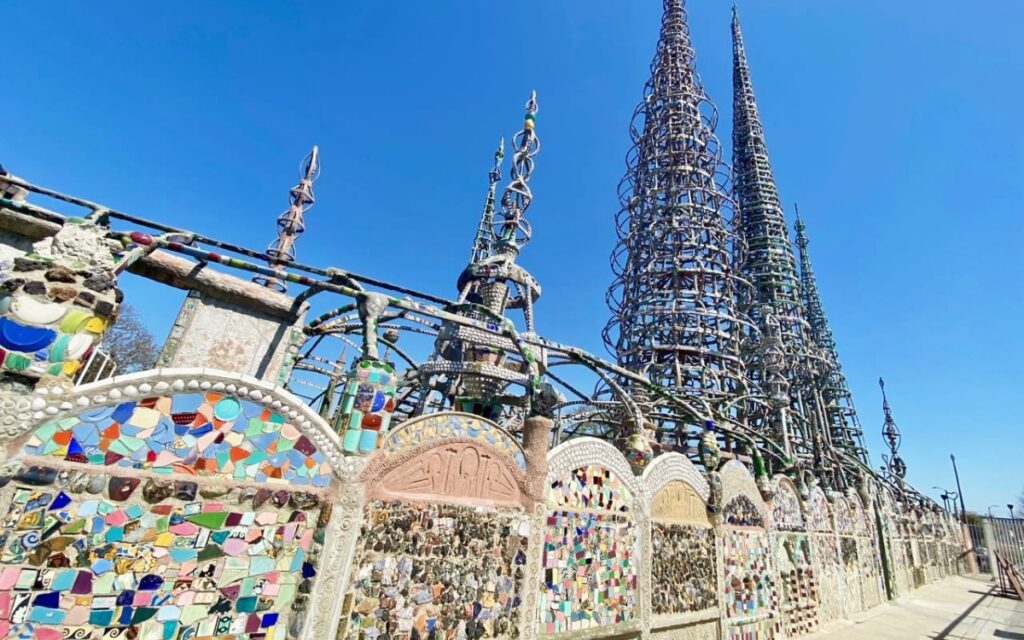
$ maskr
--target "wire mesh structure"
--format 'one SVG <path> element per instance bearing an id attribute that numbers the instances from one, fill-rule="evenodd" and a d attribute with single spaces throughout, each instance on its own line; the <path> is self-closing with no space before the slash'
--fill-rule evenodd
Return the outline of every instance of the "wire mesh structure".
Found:
<path id="1" fill-rule="evenodd" d="M 744 337 L 753 327 L 737 309 L 737 298 L 745 284 L 732 269 L 739 247 L 732 225 L 733 204 L 729 194 L 728 174 L 715 133 L 717 111 L 705 93 L 697 73 L 682 0 L 665 0 L 659 41 L 642 101 L 634 111 L 630 131 L 633 147 L 627 155 L 627 172 L 619 187 L 621 209 L 616 218 L 617 243 L 611 260 L 614 279 L 606 296 L 613 315 L 603 333 L 606 345 L 624 368 L 646 375 L 650 380 L 671 393 L 699 396 L 711 405 L 732 401 L 745 393 L 745 369 L 738 350 Z M 662 436 L 683 443 L 685 425 L 676 425 L 674 434 L 662 427 Z"/>
<path id="2" fill-rule="evenodd" d="M 318 148 L 315 144 L 304 162 L 300 182 L 289 190 L 289 208 L 277 218 L 277 238 L 268 246 L 266 253 L 269 257 L 268 263 L 271 268 L 279 269 L 287 263 L 295 260 L 295 241 L 305 232 L 304 215 L 311 209 L 315 202 L 312 185 L 319 176 L 319 167 Z M 254 282 L 283 293 L 288 289 L 281 279 L 270 276 L 260 276 L 253 277 Z"/>
<path id="3" fill-rule="evenodd" d="M 751 282 L 750 296 L 740 305 L 761 331 L 759 344 L 745 351 L 748 375 L 772 398 L 777 409 L 767 421 L 766 429 L 777 436 L 791 455 L 819 468 L 832 463 L 828 455 L 829 433 L 824 428 L 815 381 L 817 371 L 824 371 L 824 362 L 804 312 L 795 258 L 768 153 L 764 131 L 756 102 L 737 11 L 734 6 L 732 15 L 733 65 L 733 170 L 738 225 L 744 248 L 738 267 L 744 278 Z M 772 349 L 781 349 L 781 373 L 777 357 L 772 354 Z"/>
<path id="4" fill-rule="evenodd" d="M 817 385 L 821 392 L 823 408 L 833 447 L 846 452 L 868 464 L 867 451 L 863 443 L 863 434 L 846 378 L 842 370 L 835 341 L 824 312 L 807 248 L 809 243 L 798 208 L 795 226 L 797 247 L 799 251 L 801 292 L 805 309 L 815 342 L 824 353 L 827 367 L 819 376 Z"/>

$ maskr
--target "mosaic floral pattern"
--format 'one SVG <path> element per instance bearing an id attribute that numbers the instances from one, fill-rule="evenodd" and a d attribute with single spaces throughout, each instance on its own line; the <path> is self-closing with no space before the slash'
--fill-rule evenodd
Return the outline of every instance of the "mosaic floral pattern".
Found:
<path id="1" fill-rule="evenodd" d="M 518 591 L 525 570 L 528 523 L 522 511 L 486 510 L 454 505 L 425 505 L 394 502 L 375 502 L 369 505 L 353 567 L 351 590 L 345 597 L 346 620 L 339 637 L 361 639 L 495 638 L 513 638 L 518 636 L 517 620 L 521 597 Z"/>
<path id="2" fill-rule="evenodd" d="M 549 507 L 555 508 L 594 510 L 621 513 L 626 513 L 630 510 L 631 494 L 614 472 L 594 464 L 576 469 L 569 478 L 552 483 L 548 496 Z"/>
<path id="3" fill-rule="evenodd" d="M 710 528 L 671 524 L 654 523 L 652 530 L 652 584 L 657 585 L 651 595 L 652 607 L 655 614 L 676 614 L 701 610 L 717 606 L 717 585 L 715 573 L 716 564 L 714 531 Z"/>
<path id="4" fill-rule="evenodd" d="M 742 526 L 763 528 L 765 525 L 763 516 L 751 499 L 744 495 L 737 495 L 728 502 L 723 509 L 723 520 L 725 524 L 733 526 Z"/>
<path id="5" fill-rule="evenodd" d="M 378 447 L 382 437 L 387 434 L 394 409 L 397 377 L 391 365 L 377 360 L 361 360 L 356 365 L 350 376 L 341 400 L 340 413 L 345 417 L 343 443 L 344 450 L 350 453 L 357 452 L 366 453 L 374 450 Z"/>
<path id="6" fill-rule="evenodd" d="M 773 525 L 776 530 L 801 530 L 805 527 L 799 499 L 794 489 L 786 482 L 779 482 L 776 493 L 771 502 Z"/>
<path id="7" fill-rule="evenodd" d="M 514 439 L 496 424 L 476 416 L 465 414 L 447 413 L 435 416 L 428 416 L 403 425 L 388 436 L 381 446 L 384 451 L 393 452 L 430 441 L 454 438 L 467 438 L 479 441 L 508 455 L 522 469 L 526 469 L 526 460 L 522 449 Z"/>
<path id="8" fill-rule="evenodd" d="M 111 638 L 150 638 L 165 640 L 205 637 L 262 640 L 285 637 L 287 622 L 299 612 L 314 577 L 317 513 L 301 508 L 278 508 L 279 502 L 268 502 L 265 509 L 239 503 L 239 499 L 167 503 L 122 502 L 100 495 L 79 495 L 54 487 L 15 487 L 3 518 L 0 539 L 0 636 L 41 640 L 64 638 L 95 640 Z M 286 506 L 290 497 L 283 491 Z"/>
<path id="9" fill-rule="evenodd" d="M 779 579 L 780 613 L 775 630 L 787 637 L 793 637 L 809 633 L 817 627 L 819 595 L 815 572 L 811 560 L 810 543 L 806 535 L 797 533 L 787 533 L 776 536 L 775 569 Z"/>
<path id="10" fill-rule="evenodd" d="M 58 458 L 71 462 L 142 469 L 159 473 L 179 473 L 202 476 L 223 476 L 231 480 L 324 487 L 330 483 L 332 470 L 326 458 L 305 435 L 278 413 L 250 401 L 216 393 L 197 393 L 154 397 L 91 410 L 74 417 L 48 423 L 38 428 L 27 442 L 24 451 L 28 455 Z"/>
<path id="11" fill-rule="evenodd" d="M 573 631 L 625 622 L 634 619 L 637 610 L 635 553 L 636 533 L 632 523 L 617 515 L 555 511 L 548 514 L 545 533 L 542 566 L 545 590 L 540 599 L 540 621 L 542 633 Z"/>
<path id="12" fill-rule="evenodd" d="M 770 567 L 772 553 L 768 535 L 764 531 L 742 530 L 726 528 L 723 533 L 723 561 L 724 573 L 722 587 L 723 593 L 722 604 L 725 620 L 729 630 L 727 637 L 748 640 L 763 640 L 773 638 L 774 634 L 772 619 L 775 596 L 775 586 Z"/>

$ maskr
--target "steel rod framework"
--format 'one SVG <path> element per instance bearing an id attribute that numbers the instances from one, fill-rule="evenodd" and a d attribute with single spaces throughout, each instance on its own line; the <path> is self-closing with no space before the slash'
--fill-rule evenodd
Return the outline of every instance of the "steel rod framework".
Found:
<path id="1" fill-rule="evenodd" d="M 627 172 L 619 187 L 621 209 L 616 218 L 617 243 L 611 259 L 614 280 L 606 296 L 613 315 L 603 333 L 606 344 L 621 366 L 646 376 L 658 386 L 676 394 L 700 396 L 713 405 L 722 405 L 747 394 L 745 370 L 739 344 L 752 329 L 749 319 L 737 310 L 737 300 L 745 284 L 733 270 L 734 255 L 739 251 L 738 238 L 732 228 L 733 203 L 729 195 L 728 174 L 715 133 L 717 113 L 698 79 L 682 0 L 665 0 L 659 41 L 642 100 L 635 110 L 629 132 L 634 145 L 627 156 Z M 662 428 L 662 437 L 678 445 L 686 444 L 688 428 L 684 423 Z"/>

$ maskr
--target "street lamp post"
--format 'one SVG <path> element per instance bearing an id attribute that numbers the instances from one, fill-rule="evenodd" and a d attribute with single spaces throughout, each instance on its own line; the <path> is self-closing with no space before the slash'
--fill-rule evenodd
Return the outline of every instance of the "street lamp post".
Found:
<path id="1" fill-rule="evenodd" d="M 951 493 L 943 488 L 938 486 L 934 486 L 931 488 L 941 490 L 942 492 L 939 497 L 943 500 L 944 509 L 949 513 L 949 506 L 948 502 L 951 495 Z"/>
<path id="2" fill-rule="evenodd" d="M 1014 522 L 1014 518 L 1013 514 L 1014 506 L 1013 504 L 1007 504 L 1007 506 L 1010 512 L 1010 516 L 1011 522 Z"/>
<path id="3" fill-rule="evenodd" d="M 955 457 L 952 453 L 950 456 L 952 463 L 958 489 L 961 511 L 961 518 L 963 522 L 966 522 L 966 510 L 961 486 L 956 465 Z"/>
<path id="4" fill-rule="evenodd" d="M 990 505 L 987 510 L 988 511 L 988 515 L 990 520 L 994 517 L 991 510 L 993 507 L 997 507 L 1000 505 Z"/>

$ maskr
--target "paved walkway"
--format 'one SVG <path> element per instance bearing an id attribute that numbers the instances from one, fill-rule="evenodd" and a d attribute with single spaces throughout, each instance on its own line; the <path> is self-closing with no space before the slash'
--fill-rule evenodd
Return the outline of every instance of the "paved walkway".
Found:
<path id="1" fill-rule="evenodd" d="M 849 620 L 835 622 L 821 631 L 804 637 L 809 640 L 963 640 L 986 639 L 1024 640 L 1024 601 L 992 595 L 999 587 L 986 576 L 980 577 L 955 577 L 918 589 L 904 598 L 884 604 Z"/>

